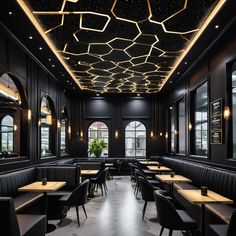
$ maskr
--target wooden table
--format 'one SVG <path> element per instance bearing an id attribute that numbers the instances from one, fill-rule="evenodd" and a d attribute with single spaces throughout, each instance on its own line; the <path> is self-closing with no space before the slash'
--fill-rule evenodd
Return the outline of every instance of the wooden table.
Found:
<path id="1" fill-rule="evenodd" d="M 65 185 L 66 185 L 66 182 L 62 181 L 48 181 L 46 185 L 42 185 L 42 184 L 41 180 L 40 182 L 35 182 L 19 188 L 18 187 L 18 191 L 23 192 L 42 192 L 44 195 L 44 214 L 47 215 L 48 204 L 47 197 L 47 193 L 50 192 L 54 192 L 56 191 Z M 47 233 L 54 231 L 56 228 L 56 226 L 51 224 L 48 224 L 48 221 L 47 223 Z"/>
<path id="2" fill-rule="evenodd" d="M 148 169 L 154 171 L 160 171 L 158 172 L 165 171 L 170 171 L 173 170 L 169 168 L 164 166 L 159 166 L 161 167 L 157 166 L 147 166 Z"/>
<path id="3" fill-rule="evenodd" d="M 201 190 L 199 189 L 195 190 L 178 190 L 179 194 L 181 195 L 193 204 L 200 204 L 201 206 L 201 235 L 204 236 L 205 234 L 205 204 L 215 203 L 232 204 L 233 202 L 232 200 L 218 194 L 212 191 L 208 190 L 208 192 L 207 196 L 205 196 L 201 195 Z"/>
<path id="4" fill-rule="evenodd" d="M 145 165 L 159 165 L 159 162 L 155 161 L 141 161 L 138 163 Z"/>
<path id="5" fill-rule="evenodd" d="M 176 175 L 173 177 L 172 177 L 169 175 L 155 175 L 156 179 L 162 181 L 160 182 L 165 182 L 169 184 L 170 184 L 170 188 L 171 196 L 173 196 L 173 184 L 176 182 L 192 182 L 191 180 L 185 177 L 180 175 Z"/>
<path id="6" fill-rule="evenodd" d="M 81 170 L 81 175 L 97 175 L 99 171 L 100 170 Z"/>

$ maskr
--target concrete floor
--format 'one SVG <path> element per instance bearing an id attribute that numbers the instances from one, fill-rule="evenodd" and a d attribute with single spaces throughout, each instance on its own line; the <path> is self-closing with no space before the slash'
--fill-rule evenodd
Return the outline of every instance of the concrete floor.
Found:
<path id="1" fill-rule="evenodd" d="M 80 208 L 80 222 L 81 226 L 78 228 L 75 208 L 71 208 L 67 216 L 68 220 L 64 221 L 65 226 L 57 226 L 56 230 L 46 235 L 49 236 L 122 236 L 158 236 L 161 228 L 156 218 L 156 210 L 155 203 L 148 203 L 145 220 L 142 222 L 142 212 L 143 202 L 139 192 L 138 199 L 133 195 L 134 184 L 127 175 L 122 177 L 116 177 L 112 180 L 107 181 L 108 191 L 109 189 L 107 196 L 101 196 L 100 190 L 96 193 L 97 197 L 91 199 L 85 206 L 87 211 L 88 219 L 85 218 L 82 208 Z M 181 236 L 183 233 L 175 231 L 172 236 Z M 165 229 L 162 235 L 167 236 L 169 231 Z M 59 221 L 50 221 L 50 223 L 57 224 Z"/>

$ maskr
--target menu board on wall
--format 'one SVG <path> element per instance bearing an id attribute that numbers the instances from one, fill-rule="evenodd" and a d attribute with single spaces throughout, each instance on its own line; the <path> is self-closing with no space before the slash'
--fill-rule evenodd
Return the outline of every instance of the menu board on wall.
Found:
<path id="1" fill-rule="evenodd" d="M 222 136 L 222 98 L 221 98 L 211 102 L 210 111 L 211 111 L 210 116 L 210 123 L 211 131 L 210 129 L 211 140 L 211 144 L 222 144 L 223 141 Z"/>
<path id="2" fill-rule="evenodd" d="M 211 144 L 222 144 L 222 132 L 218 131 L 214 132 L 211 132 Z"/>

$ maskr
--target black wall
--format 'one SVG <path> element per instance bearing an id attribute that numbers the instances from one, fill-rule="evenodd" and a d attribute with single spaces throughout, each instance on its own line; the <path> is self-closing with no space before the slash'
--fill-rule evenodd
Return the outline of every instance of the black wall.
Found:
<path id="1" fill-rule="evenodd" d="M 236 60 L 236 39 L 235 30 L 236 24 L 234 21 L 219 38 L 215 44 L 208 48 L 207 52 L 206 52 L 184 76 L 170 88 L 162 93 L 162 102 L 167 112 L 168 107 L 176 103 L 180 98 L 185 97 L 186 105 L 186 122 L 188 125 L 191 105 L 190 102 L 190 91 L 196 87 L 204 78 L 208 78 L 209 94 L 209 104 L 213 101 L 221 97 L 223 101 L 223 106 L 230 105 L 229 95 L 230 93 L 229 82 L 231 79 L 231 68 L 232 62 Z M 223 119 L 223 144 L 217 144 L 211 145 L 209 142 L 209 151 L 208 158 L 206 159 L 195 157 L 190 155 L 189 131 L 186 124 L 186 143 L 187 147 L 186 149 L 185 158 L 189 158 L 196 161 L 207 162 L 221 166 L 222 165 L 230 167 L 236 167 L 236 160 L 232 160 L 231 146 L 232 148 L 231 141 L 229 124 L 230 126 L 231 119 L 228 121 Z M 170 119 L 166 114 L 166 120 Z M 166 152 L 168 152 L 168 147 L 166 147 Z M 167 123 L 166 128 L 167 130 Z"/>
<path id="2" fill-rule="evenodd" d="M 143 96 L 143 97 L 123 95 L 118 94 L 116 95 L 101 95 L 97 97 L 88 96 L 84 95 L 79 98 L 72 109 L 76 112 L 73 112 L 72 135 L 72 155 L 75 156 L 82 157 L 87 156 L 87 151 L 88 147 L 87 143 L 88 139 L 88 129 L 91 124 L 96 121 L 104 122 L 109 127 L 109 157 L 125 157 L 125 126 L 131 121 L 140 121 L 145 125 L 147 132 L 147 156 L 160 155 L 162 151 L 161 144 L 164 140 L 163 136 L 161 142 L 157 142 L 157 133 L 159 132 L 161 123 L 157 119 L 157 115 L 159 112 L 160 107 L 156 96 Z M 118 138 L 115 137 L 115 131 L 118 130 Z M 152 130 L 155 136 L 151 137 L 151 132 Z M 83 133 L 83 137 L 81 137 L 81 130 Z"/>
<path id="3" fill-rule="evenodd" d="M 48 71 L 34 58 L 26 50 L 4 27 L 0 27 L 0 75 L 8 73 L 17 80 L 21 84 L 26 95 L 26 101 L 23 108 L 22 128 L 26 130 L 26 132 L 21 132 L 21 136 L 20 139 L 25 149 L 24 156 L 18 157 L 16 159 L 0 160 L 0 171 L 4 171 L 12 169 L 45 162 L 55 160 L 55 158 L 61 158 L 59 152 L 59 133 L 56 131 L 55 144 L 55 156 L 45 159 L 40 159 L 40 139 L 39 134 L 38 119 L 40 112 L 40 102 L 42 94 L 48 95 L 52 100 L 55 111 L 54 118 L 60 118 L 60 114 L 63 107 L 66 107 L 70 117 L 70 99 L 64 94 L 64 89 L 49 71 Z M 27 110 L 31 108 L 32 114 L 32 120 L 28 123 L 27 116 Z"/>

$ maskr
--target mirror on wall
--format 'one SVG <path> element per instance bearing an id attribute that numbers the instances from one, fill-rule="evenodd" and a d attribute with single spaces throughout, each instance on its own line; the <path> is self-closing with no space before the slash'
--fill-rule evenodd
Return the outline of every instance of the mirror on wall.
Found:
<path id="1" fill-rule="evenodd" d="M 23 125 L 23 117 L 24 107 L 22 103 L 22 98 L 23 94 L 21 94 L 15 82 L 13 82 L 17 80 L 10 75 L 6 73 L 0 76 L 0 82 L 0 159 L 13 158 L 24 155 L 26 154 L 23 146 L 22 148 L 23 143 L 21 139 L 21 135 L 27 135 L 22 133 L 25 131 L 22 127 Z"/>
<path id="2" fill-rule="evenodd" d="M 53 143 L 53 130 L 54 132 L 53 117 L 52 108 L 50 104 L 49 98 L 47 96 L 43 96 L 41 100 L 40 115 L 40 120 L 41 130 L 40 135 L 41 133 L 41 157 L 45 157 L 50 156 L 53 154 L 54 150 Z"/>
<path id="3" fill-rule="evenodd" d="M 67 154 L 68 152 L 68 131 L 69 123 L 68 114 L 66 108 L 63 108 L 61 112 L 61 121 L 60 138 L 60 151 L 61 155 Z"/>

